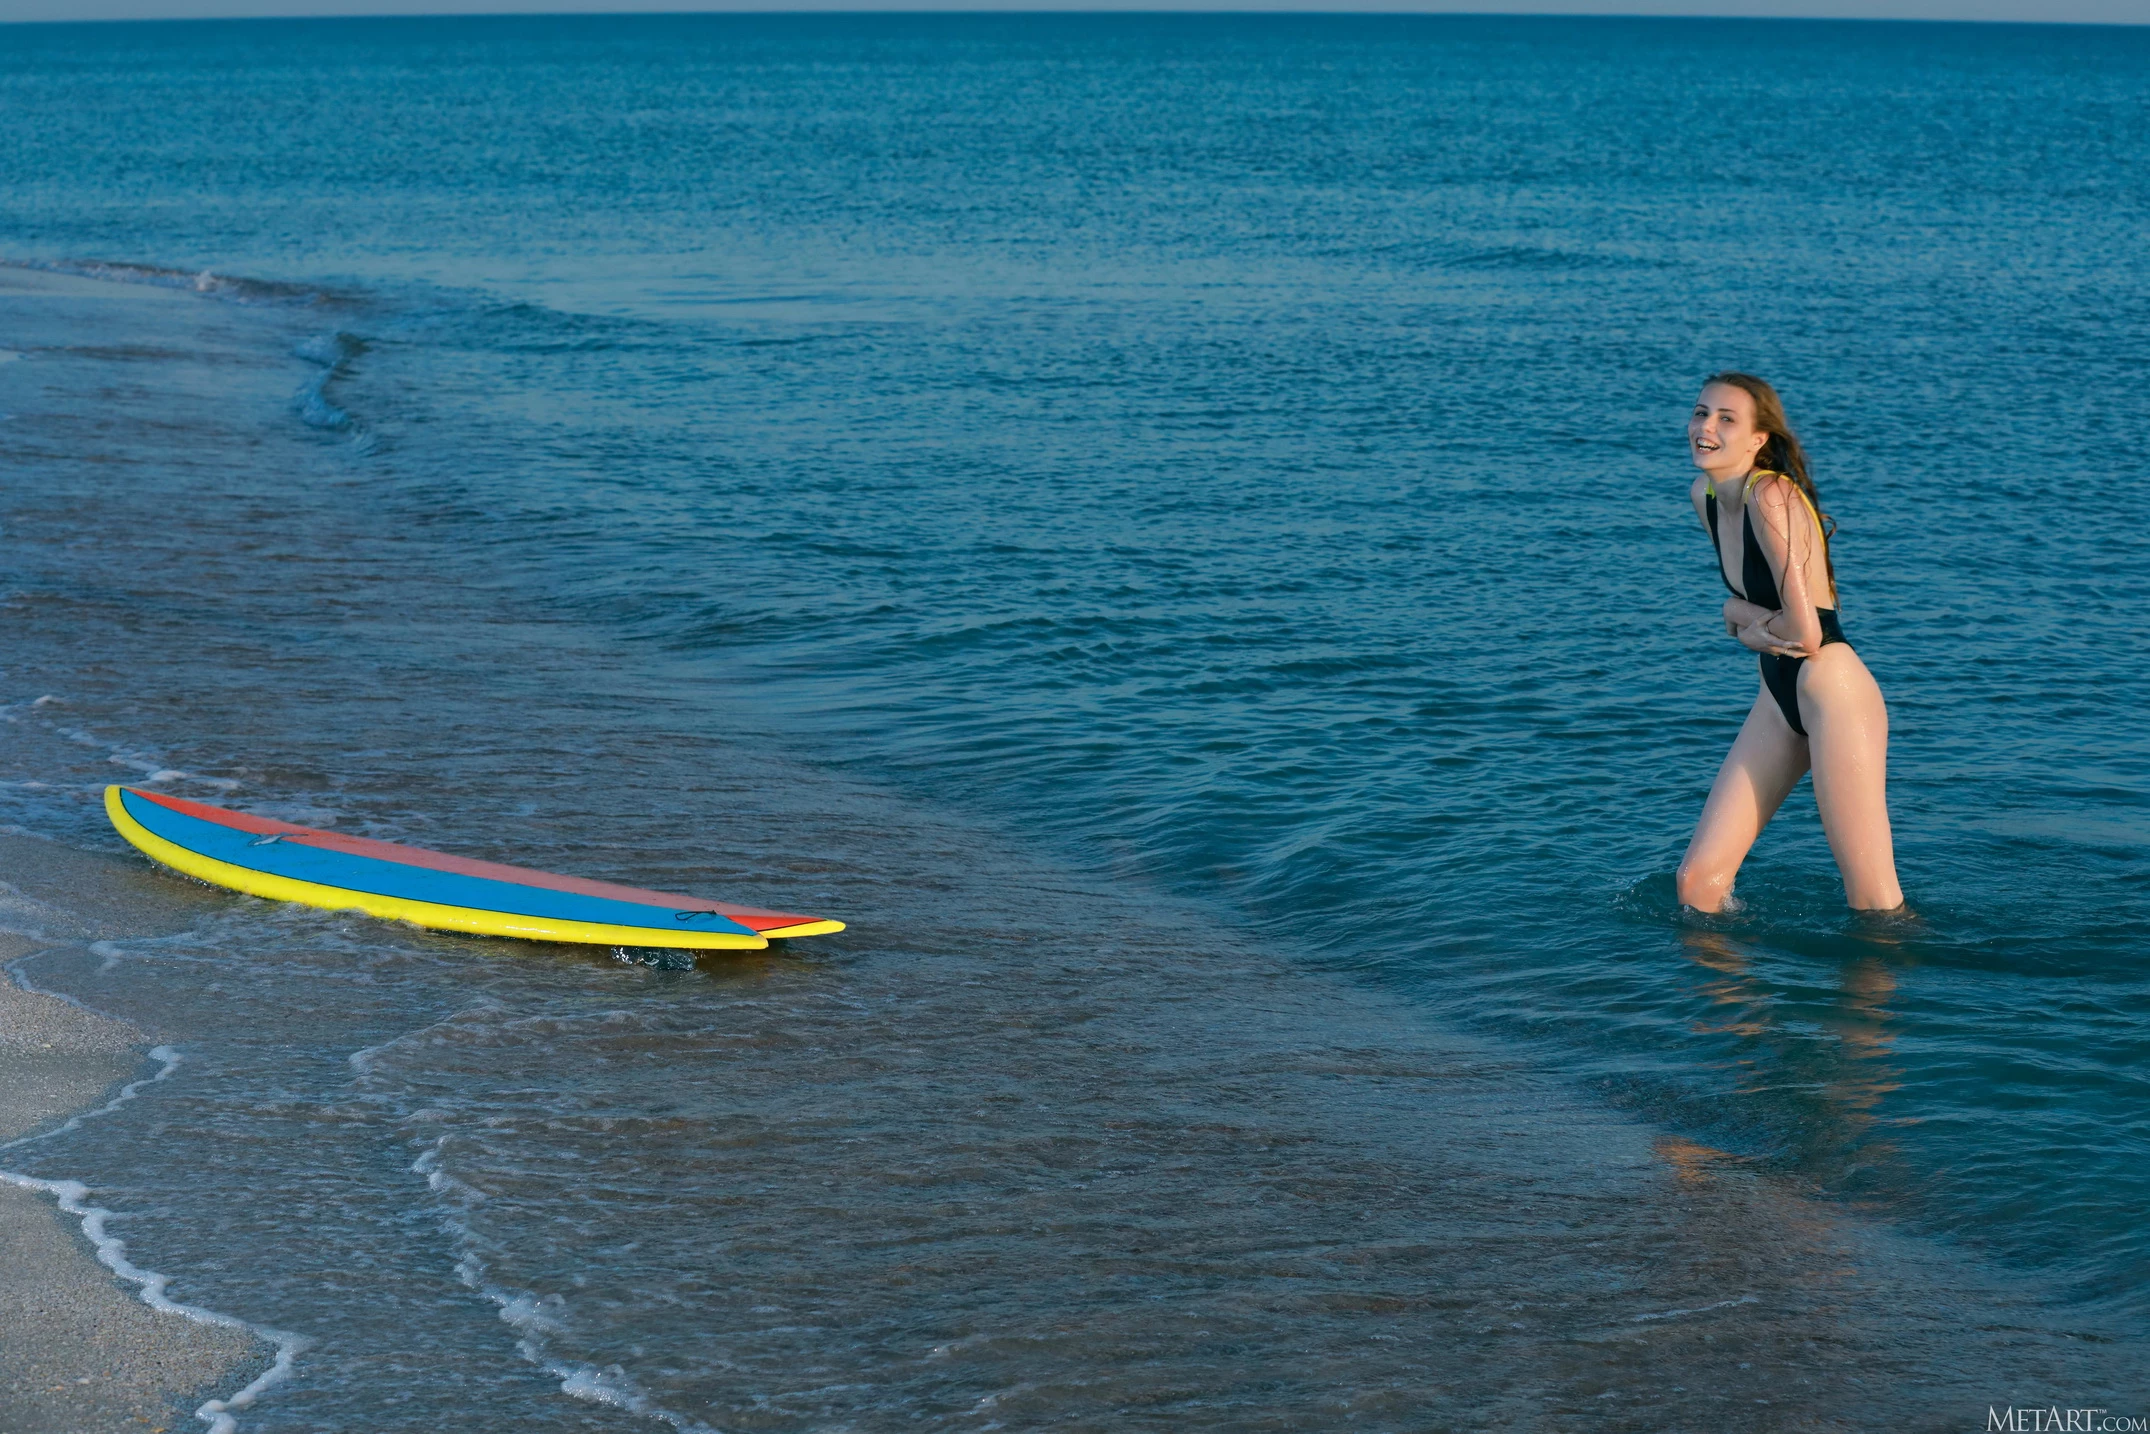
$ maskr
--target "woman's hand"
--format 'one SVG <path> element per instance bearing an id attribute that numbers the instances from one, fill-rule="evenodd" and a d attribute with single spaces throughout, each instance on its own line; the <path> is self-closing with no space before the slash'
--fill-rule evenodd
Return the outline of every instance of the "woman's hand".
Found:
<path id="1" fill-rule="evenodd" d="M 1769 622 L 1778 614 L 1763 611 L 1758 619 L 1739 629 L 1735 635 L 1743 645 L 1762 654 L 1807 659 L 1815 654 L 1798 641 L 1781 637 L 1770 629 Z"/>

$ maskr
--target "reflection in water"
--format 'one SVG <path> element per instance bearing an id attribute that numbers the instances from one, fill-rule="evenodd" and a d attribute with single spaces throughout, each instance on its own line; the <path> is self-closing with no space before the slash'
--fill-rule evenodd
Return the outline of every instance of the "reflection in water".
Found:
<path id="1" fill-rule="evenodd" d="M 1732 1040 L 1741 1096 L 1766 1094 L 1799 1108 L 1803 1117 L 1789 1126 L 1783 1155 L 1793 1169 L 1848 1193 L 1872 1193 L 1899 1156 L 1895 1143 L 1877 1131 L 1909 1120 L 1883 1114 L 1884 1098 L 1901 1087 L 1903 1072 L 1891 1059 L 1894 1042 L 1887 1003 L 1896 991 L 1896 976 L 1884 959 L 1871 951 L 1848 953 L 1839 961 L 1836 978 L 1827 989 L 1801 983 L 1794 972 L 1779 981 L 1757 972 L 1756 952 L 1723 931 L 1688 927 L 1678 933 L 1689 957 L 1707 973 L 1696 988 L 1711 1010 L 1690 1024 L 1696 1036 Z"/>
<path id="2" fill-rule="evenodd" d="M 1715 1167 L 1734 1158 L 1728 1152 L 1667 1133 L 1658 1137 L 1653 1143 L 1653 1150 L 1670 1168 L 1676 1185 L 1684 1191 L 1698 1192 L 1712 1187 Z"/>

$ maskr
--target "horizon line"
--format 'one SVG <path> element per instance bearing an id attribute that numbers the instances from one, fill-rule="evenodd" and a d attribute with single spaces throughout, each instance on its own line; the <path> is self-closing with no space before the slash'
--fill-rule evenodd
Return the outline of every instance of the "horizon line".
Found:
<path id="1" fill-rule="evenodd" d="M 1649 20 L 1710 20 L 1787 23 L 2134 29 L 2150 27 L 2150 6 L 2139 16 L 1956 14 L 1875 13 L 1877 6 L 1852 0 L 1792 0 L 1761 12 L 1733 10 L 1713 0 L 1579 0 L 1485 8 L 1483 1 L 1453 5 L 1407 0 L 1327 7 L 1296 0 L 1152 5 L 1139 0 L 1109 0 L 1088 4 L 1010 4 L 1003 0 L 901 0 L 888 4 L 809 0 L 788 4 L 727 4 L 696 0 L 636 4 L 631 8 L 587 8 L 589 0 L 566 0 L 556 7 L 515 0 L 432 6 L 421 0 L 362 0 L 355 8 L 315 11 L 294 8 L 291 0 L 244 0 L 201 6 L 202 14 L 140 14 L 140 0 L 117 0 L 114 14 L 84 16 L 81 0 L 61 0 L 73 14 L 8 14 L 15 7 L 0 0 L 0 27 L 160 24 L 223 24 L 268 21 L 519 19 L 649 19 L 697 15 L 740 17 L 815 16 L 939 16 L 950 15 L 1260 17 Z M 2010 0 L 1975 0 L 1964 8 L 2001 9 Z"/>

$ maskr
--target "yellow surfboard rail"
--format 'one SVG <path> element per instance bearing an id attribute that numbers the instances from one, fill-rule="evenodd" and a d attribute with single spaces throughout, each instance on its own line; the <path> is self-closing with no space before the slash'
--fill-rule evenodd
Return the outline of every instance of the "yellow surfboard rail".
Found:
<path id="1" fill-rule="evenodd" d="M 629 926 L 531 917 L 385 896 L 267 874 L 205 856 L 153 834 L 126 812 L 117 785 L 106 787 L 105 808 L 119 834 L 154 861 L 190 877 L 247 894 L 334 911 L 354 910 L 382 919 L 407 922 L 426 928 L 478 935 L 590 945 L 692 949 L 757 950 L 766 948 L 769 935 L 809 935 L 842 929 L 842 923 L 818 921 L 766 934 L 685 931 L 661 932 Z"/>

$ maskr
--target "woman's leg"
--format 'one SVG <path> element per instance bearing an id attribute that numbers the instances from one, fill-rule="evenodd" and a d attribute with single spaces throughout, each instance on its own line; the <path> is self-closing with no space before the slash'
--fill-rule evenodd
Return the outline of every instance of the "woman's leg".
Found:
<path id="1" fill-rule="evenodd" d="M 1798 681 L 1802 722 L 1808 729 L 1816 801 L 1827 838 L 1841 871 L 1849 904 L 1858 909 L 1889 910 L 1904 903 L 1893 860 L 1893 842 L 1886 802 L 1887 711 L 1878 685 L 1850 646 L 1832 645 L 1802 665 Z"/>
<path id="2" fill-rule="evenodd" d="M 1719 911 L 1730 893 L 1739 867 L 1758 834 L 1808 768 L 1808 741 L 1794 733 L 1765 687 L 1758 695 L 1713 784 L 1698 825 L 1677 873 L 1676 885 L 1680 902 L 1704 912 Z"/>

